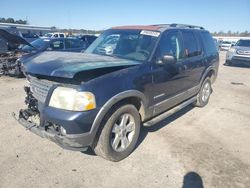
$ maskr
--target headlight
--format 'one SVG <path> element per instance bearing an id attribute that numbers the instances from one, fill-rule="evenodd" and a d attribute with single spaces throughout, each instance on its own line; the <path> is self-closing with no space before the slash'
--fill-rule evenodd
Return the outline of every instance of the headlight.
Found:
<path id="1" fill-rule="evenodd" d="M 61 109 L 69 110 L 74 111 L 85 111 L 90 110 L 96 108 L 95 96 L 90 92 L 79 92 L 76 90 L 72 88 L 61 87 L 57 87 L 53 92 L 49 103 L 49 106 Z"/>

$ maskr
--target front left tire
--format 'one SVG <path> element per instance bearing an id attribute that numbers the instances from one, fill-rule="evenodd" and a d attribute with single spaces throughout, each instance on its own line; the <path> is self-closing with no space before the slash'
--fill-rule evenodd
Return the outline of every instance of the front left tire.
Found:
<path id="1" fill-rule="evenodd" d="M 117 162 L 129 156 L 134 149 L 138 140 L 140 132 L 141 122 L 140 115 L 138 111 L 134 105 L 130 104 L 123 104 L 125 105 L 120 105 L 112 109 L 107 115 L 104 122 L 102 127 L 98 135 L 97 141 L 93 148 L 95 153 L 100 156 L 108 160 Z"/>

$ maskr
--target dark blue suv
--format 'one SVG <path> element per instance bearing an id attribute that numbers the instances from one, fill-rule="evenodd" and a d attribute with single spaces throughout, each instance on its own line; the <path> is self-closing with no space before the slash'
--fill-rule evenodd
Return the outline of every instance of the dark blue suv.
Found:
<path id="1" fill-rule="evenodd" d="M 168 24 L 164 25 L 130 26 L 114 27 L 101 34 L 84 53 L 54 52 L 46 52 L 36 56 L 26 64 L 26 73 L 29 85 L 25 87 L 27 109 L 20 110 L 18 120 L 22 125 L 39 136 L 49 139 L 64 148 L 72 150 L 83 151 L 90 147 L 99 155 L 111 161 L 119 161 L 128 156 L 134 149 L 140 133 L 140 129 L 142 125 L 150 126 L 162 120 L 171 114 L 190 104 L 200 107 L 207 105 L 212 90 L 211 85 L 217 77 L 219 58 L 215 44 L 209 32 L 202 27 L 179 24 Z"/>

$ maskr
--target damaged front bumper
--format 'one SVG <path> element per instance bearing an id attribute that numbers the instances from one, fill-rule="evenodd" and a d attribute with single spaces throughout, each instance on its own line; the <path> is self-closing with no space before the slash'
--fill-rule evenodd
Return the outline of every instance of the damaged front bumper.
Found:
<path id="1" fill-rule="evenodd" d="M 85 147 L 81 144 L 79 143 L 84 135 L 78 136 L 73 137 L 75 138 L 68 138 L 67 136 L 63 136 L 58 134 L 55 132 L 50 132 L 44 128 L 21 117 L 17 118 L 14 113 L 13 115 L 18 122 L 24 127 L 28 130 L 41 137 L 44 138 L 48 139 L 52 141 L 61 147 L 65 149 L 76 151 L 86 151 L 87 149 L 87 147 Z M 20 114 L 19 115 L 20 117 Z"/>
<path id="2" fill-rule="evenodd" d="M 25 101 L 27 105 L 27 109 L 20 109 L 18 116 L 13 113 L 13 117 L 24 127 L 28 130 L 43 138 L 49 139 L 58 145 L 65 149 L 76 151 L 86 151 L 88 147 L 92 144 L 94 137 L 93 133 L 87 129 L 83 131 L 84 130 L 81 126 L 87 125 L 87 118 L 92 117 L 91 113 L 63 111 L 62 110 L 40 105 L 40 110 L 38 110 L 39 105 L 37 100 L 33 97 L 29 87 L 25 87 L 25 91 L 27 94 Z"/>

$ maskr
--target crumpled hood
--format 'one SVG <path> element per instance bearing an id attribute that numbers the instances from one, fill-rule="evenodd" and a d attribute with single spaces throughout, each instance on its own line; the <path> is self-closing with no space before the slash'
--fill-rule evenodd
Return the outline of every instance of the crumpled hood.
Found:
<path id="1" fill-rule="evenodd" d="M 119 67 L 127 67 L 135 65 L 142 64 L 138 61 L 126 60 L 122 59 L 108 56 L 104 56 L 92 54 L 83 53 L 63 52 L 44 52 L 39 55 L 33 58 L 26 63 L 25 64 L 25 72 L 29 74 L 34 74 L 46 76 L 50 76 L 68 78 L 73 78 L 76 74 L 81 72 L 104 68 Z"/>

